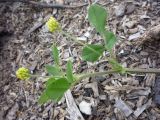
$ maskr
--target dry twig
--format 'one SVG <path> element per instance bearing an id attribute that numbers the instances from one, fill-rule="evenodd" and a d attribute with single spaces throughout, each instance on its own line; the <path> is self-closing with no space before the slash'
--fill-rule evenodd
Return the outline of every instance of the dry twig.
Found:
<path id="1" fill-rule="evenodd" d="M 29 4 L 36 7 L 51 8 L 57 8 L 62 9 L 66 8 L 69 9 L 73 9 L 81 7 L 86 6 L 89 4 L 87 3 L 81 5 L 73 6 L 66 5 L 54 4 L 49 4 L 40 2 L 36 2 L 31 0 L 1 0 L 0 3 L 7 2 L 20 2 L 24 3 Z"/>

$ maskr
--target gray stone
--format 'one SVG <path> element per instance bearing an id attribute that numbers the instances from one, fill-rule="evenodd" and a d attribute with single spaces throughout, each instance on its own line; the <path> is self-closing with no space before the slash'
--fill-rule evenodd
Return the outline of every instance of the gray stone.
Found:
<path id="1" fill-rule="evenodd" d="M 118 17 L 122 17 L 125 13 L 126 4 L 125 3 L 121 3 L 120 5 L 115 7 L 115 15 Z"/>
<path id="2" fill-rule="evenodd" d="M 126 10 L 126 14 L 130 14 L 134 12 L 135 8 L 135 6 L 132 2 L 132 4 L 127 5 Z"/>

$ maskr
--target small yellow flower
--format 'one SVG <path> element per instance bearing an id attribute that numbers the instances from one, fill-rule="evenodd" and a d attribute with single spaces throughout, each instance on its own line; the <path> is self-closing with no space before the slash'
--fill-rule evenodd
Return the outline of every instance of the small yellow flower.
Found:
<path id="1" fill-rule="evenodd" d="M 22 80 L 25 80 L 29 78 L 30 78 L 30 74 L 28 69 L 23 67 L 19 68 L 16 72 L 17 79 L 18 78 Z"/>
<path id="2" fill-rule="evenodd" d="M 56 30 L 60 30 L 60 26 L 58 21 L 53 17 L 49 17 L 51 18 L 46 22 L 46 24 L 50 32 L 55 32 Z"/>

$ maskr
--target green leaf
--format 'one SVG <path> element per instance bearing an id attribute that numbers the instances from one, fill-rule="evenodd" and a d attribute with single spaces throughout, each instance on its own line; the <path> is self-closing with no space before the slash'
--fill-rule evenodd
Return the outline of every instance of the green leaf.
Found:
<path id="1" fill-rule="evenodd" d="M 56 65 L 59 65 L 59 52 L 57 47 L 55 46 L 57 45 L 53 45 L 52 48 L 52 52 L 54 61 Z"/>
<path id="2" fill-rule="evenodd" d="M 72 65 L 71 61 L 68 61 L 67 63 L 67 67 L 66 74 L 68 82 L 72 83 L 74 81 L 73 72 L 72 74 L 73 69 L 72 71 Z"/>
<path id="3" fill-rule="evenodd" d="M 63 94 L 56 99 L 53 101 L 57 102 L 61 100 L 64 94 Z"/>
<path id="4" fill-rule="evenodd" d="M 112 50 L 112 49 L 117 41 L 116 37 L 113 32 L 107 31 L 104 32 L 105 42 L 105 46 L 108 50 Z"/>
<path id="5" fill-rule="evenodd" d="M 50 75 L 57 76 L 61 76 L 62 74 L 60 68 L 57 66 L 47 65 L 45 66 L 47 71 Z"/>
<path id="6" fill-rule="evenodd" d="M 51 99 L 57 102 L 57 101 L 61 99 L 61 98 L 64 94 L 69 88 L 71 84 L 68 82 L 66 78 L 60 78 L 56 80 L 53 80 L 55 81 L 51 83 L 47 86 L 46 90 L 46 94 L 49 98 L 50 99 Z"/>
<path id="7" fill-rule="evenodd" d="M 56 80 L 54 77 L 50 77 L 45 84 L 46 84 L 46 88 L 47 87 L 51 84 Z"/>
<path id="8" fill-rule="evenodd" d="M 99 58 L 103 53 L 105 49 L 104 46 L 100 45 L 94 45 L 90 44 L 88 45 L 87 45 L 83 48 L 82 55 L 83 60 L 90 61 L 88 62 L 93 62 L 99 59 Z"/>
<path id="9" fill-rule="evenodd" d="M 39 104 L 43 104 L 47 102 L 47 101 L 51 99 L 47 94 L 48 93 L 47 88 L 51 86 L 50 85 L 54 84 L 55 81 L 56 83 L 56 79 L 52 77 L 48 79 L 46 83 L 46 90 L 44 90 L 44 91 L 40 97 L 38 102 Z M 63 96 L 63 93 L 62 95 L 56 98 L 55 97 L 55 101 L 59 101 Z M 63 86 L 62 83 L 61 85 Z"/>
<path id="10" fill-rule="evenodd" d="M 123 74 L 127 72 L 126 71 L 125 68 L 114 59 L 109 59 L 109 63 L 112 65 L 112 69 L 117 71 L 118 72 Z"/>
<path id="11" fill-rule="evenodd" d="M 38 101 L 39 104 L 43 104 L 47 102 L 49 99 L 49 98 L 46 93 L 46 91 L 44 91 L 41 95 Z"/>
<path id="12" fill-rule="evenodd" d="M 97 29 L 95 30 L 101 34 L 103 33 L 105 29 L 105 25 L 107 16 L 107 14 L 106 10 L 102 7 L 96 4 L 94 4 L 90 6 L 88 12 L 88 16 L 89 22 Z"/>

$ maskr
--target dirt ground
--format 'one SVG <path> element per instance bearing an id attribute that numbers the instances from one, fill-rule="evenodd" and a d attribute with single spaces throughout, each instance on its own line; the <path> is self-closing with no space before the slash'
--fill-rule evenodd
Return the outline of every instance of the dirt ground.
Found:
<path id="1" fill-rule="evenodd" d="M 50 46 L 55 42 L 59 44 L 60 56 L 64 67 L 67 59 L 72 58 L 74 65 L 74 72 L 78 73 L 94 71 L 100 71 L 107 70 L 110 66 L 107 61 L 103 59 L 93 64 L 82 61 L 80 54 L 82 47 L 70 41 L 58 33 L 52 34 L 48 32 L 44 24 L 49 16 L 54 16 L 61 24 L 63 29 L 73 34 L 87 43 L 99 43 L 103 40 L 89 24 L 87 18 L 87 10 L 88 6 L 79 7 L 72 9 L 62 9 L 42 8 L 25 3 L 20 2 L 2 3 L 0 2 L 0 83 L 0 120 L 67 120 L 71 119 L 68 106 L 66 102 L 65 97 L 57 104 L 53 102 L 49 102 L 43 105 L 38 105 L 37 101 L 44 87 L 43 85 L 45 80 L 41 78 L 32 78 L 28 81 L 20 81 L 15 77 L 15 72 L 18 68 L 23 66 L 29 68 L 33 74 L 47 75 L 44 69 L 44 65 L 53 63 Z M 126 75 L 114 74 L 107 76 L 93 77 L 82 81 L 76 85 L 72 92 L 74 100 L 77 106 L 83 101 L 90 103 L 92 111 L 90 115 L 87 115 L 82 112 L 80 112 L 85 120 L 160 120 L 160 111 L 159 107 L 160 103 L 160 79 L 159 75 L 153 74 L 138 74 Z M 140 42 L 139 47 L 135 47 L 134 42 L 141 41 L 140 37 L 147 31 L 160 23 L 160 2 L 157 0 L 135 0 L 131 1 L 127 0 L 99 0 L 99 4 L 103 5 L 109 12 L 108 22 L 110 30 L 116 33 L 119 41 L 116 46 L 115 51 L 117 57 L 121 64 L 127 67 L 138 68 L 160 68 L 160 40 L 153 39 L 148 41 Z M 64 3 L 63 0 L 55 0 L 59 3 L 70 6 L 83 4 L 89 2 L 86 0 L 66 0 Z M 49 4 L 57 2 L 51 0 L 42 0 Z M 106 52 L 104 56 L 108 55 Z"/>

